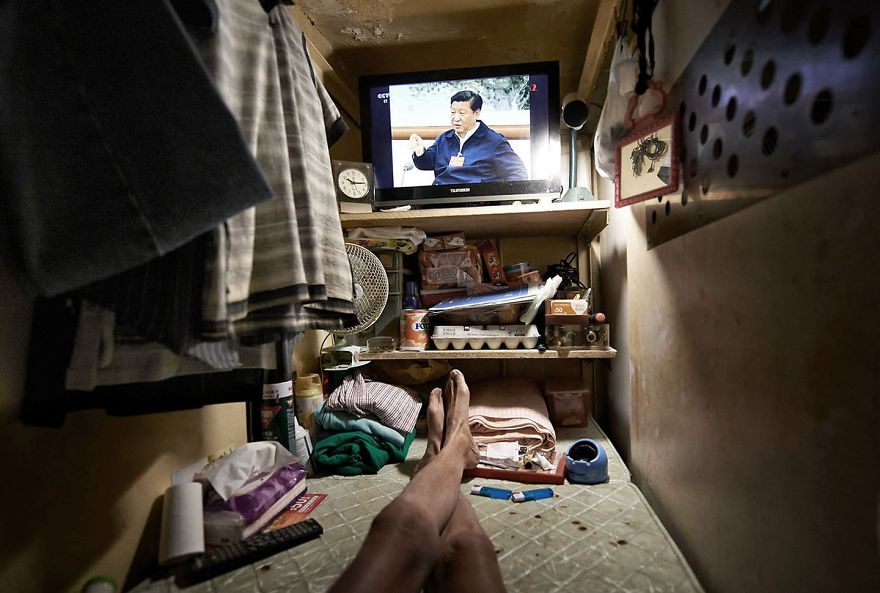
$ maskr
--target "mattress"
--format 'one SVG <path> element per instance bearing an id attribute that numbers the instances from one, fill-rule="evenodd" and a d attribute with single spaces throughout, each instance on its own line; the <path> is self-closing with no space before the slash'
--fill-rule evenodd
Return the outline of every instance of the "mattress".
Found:
<path id="1" fill-rule="evenodd" d="M 591 486 L 568 484 L 554 486 L 555 498 L 519 503 L 467 495 L 481 523 L 494 545 L 504 580 L 509 593 L 597 592 L 669 592 L 698 593 L 703 591 L 681 553 L 632 480 L 629 471 L 605 435 L 592 420 L 587 428 L 557 430 L 558 449 L 565 450 L 578 438 L 590 437 L 603 445 L 609 457 L 609 482 Z M 405 462 L 384 467 L 377 475 L 348 477 L 332 476 L 309 478 L 309 491 L 328 495 L 312 514 L 325 529 L 322 537 L 186 590 L 190 592 L 221 593 L 267 593 L 294 592 L 323 593 L 356 555 L 374 516 L 402 491 L 426 445 L 425 439 L 416 439 Z M 462 484 L 462 491 L 468 493 L 472 484 L 493 485 L 515 490 L 541 487 L 497 480 L 474 478 Z M 138 585 L 136 593 L 170 593 L 178 590 L 170 578 Z"/>

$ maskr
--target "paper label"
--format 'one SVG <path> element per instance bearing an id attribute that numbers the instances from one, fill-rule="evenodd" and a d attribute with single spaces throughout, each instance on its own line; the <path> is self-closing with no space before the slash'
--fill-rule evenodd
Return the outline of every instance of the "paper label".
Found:
<path id="1" fill-rule="evenodd" d="M 278 399 L 293 396 L 293 380 L 289 380 L 281 383 L 265 384 L 263 386 L 263 399 Z"/>

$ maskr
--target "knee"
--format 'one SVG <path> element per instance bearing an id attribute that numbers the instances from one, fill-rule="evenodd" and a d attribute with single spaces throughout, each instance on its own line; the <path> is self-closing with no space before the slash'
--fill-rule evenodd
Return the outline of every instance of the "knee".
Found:
<path id="1" fill-rule="evenodd" d="M 371 532 L 375 532 L 407 561 L 417 566 L 431 567 L 435 564 L 440 553 L 439 535 L 429 519 L 420 508 L 401 499 L 397 499 L 394 504 L 385 507 L 374 519 L 371 526 Z"/>
<path id="2" fill-rule="evenodd" d="M 479 524 L 475 523 L 456 530 L 456 532 L 448 535 L 445 539 L 442 551 L 443 562 L 448 562 L 457 557 L 467 557 L 476 559 L 495 558 L 494 546 L 485 532 Z"/>

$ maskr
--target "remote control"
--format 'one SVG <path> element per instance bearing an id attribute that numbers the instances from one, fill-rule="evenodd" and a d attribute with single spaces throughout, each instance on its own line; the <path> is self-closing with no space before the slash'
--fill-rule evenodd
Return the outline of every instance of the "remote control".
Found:
<path id="1" fill-rule="evenodd" d="M 176 582 L 178 587 L 184 588 L 229 572 L 257 561 L 281 551 L 295 546 L 320 536 L 323 532 L 322 526 L 313 519 L 307 519 L 274 531 L 257 534 L 236 543 L 216 548 L 194 559 L 177 575 Z"/>

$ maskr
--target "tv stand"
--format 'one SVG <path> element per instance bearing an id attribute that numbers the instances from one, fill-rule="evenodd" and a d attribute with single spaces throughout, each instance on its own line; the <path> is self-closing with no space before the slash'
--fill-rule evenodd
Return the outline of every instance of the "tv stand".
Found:
<path id="1" fill-rule="evenodd" d="M 533 204 L 546 203 L 551 202 L 542 193 L 541 198 L 533 196 L 523 196 L 500 201 L 481 201 L 477 199 L 469 202 L 457 202 L 453 204 L 440 203 L 422 204 L 414 203 L 410 205 L 413 210 L 433 209 L 433 210 L 452 207 L 459 208 L 472 208 L 490 206 L 515 206 L 519 204 Z"/>
<path id="2" fill-rule="evenodd" d="M 416 198 L 404 200 L 382 200 L 378 198 L 373 207 L 384 208 L 390 208 L 402 206 L 410 206 L 414 209 L 419 208 L 451 208 L 472 207 L 476 205 L 482 206 L 494 204 L 512 204 L 516 202 L 525 203 L 549 203 L 561 197 L 561 187 L 554 191 L 538 191 L 531 193 L 504 193 L 485 195 L 471 195 L 463 194 L 444 197 Z"/>
<path id="3" fill-rule="evenodd" d="M 554 236 L 586 237 L 589 242 L 606 226 L 610 202 L 604 199 L 576 202 L 543 203 L 500 205 L 483 205 L 468 207 L 437 207 L 386 212 L 356 213 L 341 213 L 340 217 L 343 228 L 395 226 L 407 226 L 416 227 L 430 234 L 462 230 L 468 237 L 503 238 Z"/>

